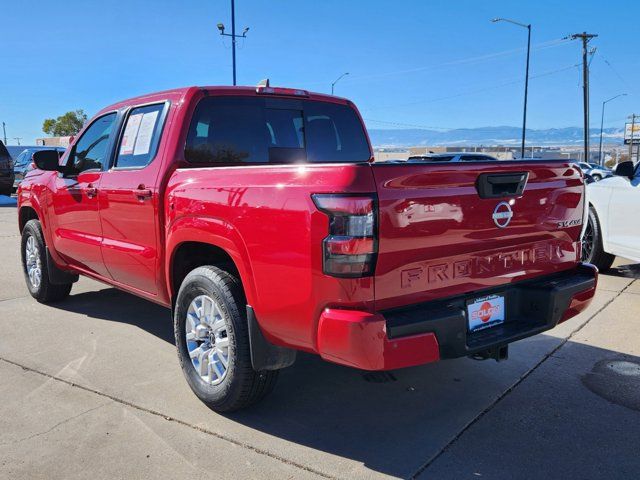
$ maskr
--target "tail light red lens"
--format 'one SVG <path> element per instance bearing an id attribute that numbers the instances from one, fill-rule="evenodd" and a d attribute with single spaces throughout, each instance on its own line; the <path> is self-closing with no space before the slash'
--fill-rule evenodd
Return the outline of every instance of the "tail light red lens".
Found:
<path id="1" fill-rule="evenodd" d="M 329 216 L 329 234 L 323 241 L 323 272 L 330 276 L 353 278 L 373 275 L 374 271 L 377 250 L 376 227 L 376 201 L 374 195 L 313 194 L 312 198 L 318 209 Z"/>

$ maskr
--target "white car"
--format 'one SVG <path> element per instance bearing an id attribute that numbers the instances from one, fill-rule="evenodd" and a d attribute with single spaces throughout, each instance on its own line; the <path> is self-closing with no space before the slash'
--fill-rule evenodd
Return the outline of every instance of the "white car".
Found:
<path id="1" fill-rule="evenodd" d="M 640 262 L 640 223 L 637 218 L 640 207 L 640 163 L 636 166 L 631 162 L 622 162 L 615 168 L 615 176 L 587 185 L 587 200 L 590 205 L 582 242 L 582 257 L 583 261 L 596 265 L 600 271 L 606 271 L 612 264 L 616 255 Z"/>

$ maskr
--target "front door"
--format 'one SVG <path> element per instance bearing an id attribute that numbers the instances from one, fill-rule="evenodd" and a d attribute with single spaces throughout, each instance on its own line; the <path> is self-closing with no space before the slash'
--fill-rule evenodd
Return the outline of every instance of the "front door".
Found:
<path id="1" fill-rule="evenodd" d="M 637 164 L 633 178 L 619 177 L 612 179 L 607 179 L 607 183 L 611 185 L 611 192 L 608 215 L 609 219 L 608 226 L 609 233 L 608 237 L 614 251 L 620 255 L 636 260 L 640 259 L 640 222 L 637 216 L 637 212 L 640 205 L 640 164 Z"/>
<path id="2" fill-rule="evenodd" d="M 50 215 L 54 248 L 60 254 L 71 264 L 100 275 L 108 277 L 101 254 L 102 231 L 100 223 L 98 198 L 97 194 L 105 166 L 111 149 L 113 129 L 117 113 L 110 113 L 95 120 L 82 134 L 70 151 L 66 163 L 65 175 L 57 178 L 52 193 L 52 207 L 55 215 Z"/>
<path id="3" fill-rule="evenodd" d="M 103 174 L 99 191 L 100 213 L 103 234 L 102 253 L 107 268 L 112 278 L 118 282 L 150 294 L 157 294 L 158 239 L 160 198 L 157 183 L 162 157 L 159 151 L 162 126 L 168 107 L 168 103 L 159 103 L 131 109 L 126 118 L 122 136 L 116 147 L 116 153 L 112 167 Z"/>

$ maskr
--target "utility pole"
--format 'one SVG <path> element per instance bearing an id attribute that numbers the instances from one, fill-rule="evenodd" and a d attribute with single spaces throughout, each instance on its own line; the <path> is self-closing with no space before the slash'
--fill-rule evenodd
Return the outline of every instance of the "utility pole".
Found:
<path id="1" fill-rule="evenodd" d="M 568 37 L 572 40 L 577 39 L 581 39 L 582 43 L 583 76 L 583 98 L 584 120 L 584 138 L 585 162 L 589 162 L 590 158 L 589 157 L 589 79 L 588 50 L 588 44 L 591 39 L 597 37 L 597 34 L 589 34 L 585 32 L 573 34 Z"/>
<path id="2" fill-rule="evenodd" d="M 2 122 L 3 130 L 4 143 L 5 145 L 7 144 L 6 129 L 6 125 L 4 121 Z"/>
<path id="3" fill-rule="evenodd" d="M 632 114 L 632 115 L 628 117 L 628 118 L 632 120 L 631 127 L 631 133 L 629 145 L 629 160 L 633 162 L 633 148 L 634 138 L 635 122 L 636 118 L 640 119 L 640 115 Z"/>
<path id="4" fill-rule="evenodd" d="M 13 138 L 17 141 L 17 145 L 20 146 L 20 139 L 21 141 L 22 137 L 15 137 Z"/>
<path id="5" fill-rule="evenodd" d="M 233 84 L 235 87 L 236 83 L 236 38 L 246 38 L 246 34 L 249 30 L 248 26 L 243 31 L 242 35 L 236 35 L 235 30 L 235 0 L 231 0 L 231 10 L 232 32 L 231 34 L 225 33 L 225 27 L 223 23 L 218 23 L 217 26 L 222 36 L 227 36 L 231 37 L 232 45 Z"/>

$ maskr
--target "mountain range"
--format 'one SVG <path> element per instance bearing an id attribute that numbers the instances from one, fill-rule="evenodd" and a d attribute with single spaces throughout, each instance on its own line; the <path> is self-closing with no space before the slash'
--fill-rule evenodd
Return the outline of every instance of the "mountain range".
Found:
<path id="1" fill-rule="evenodd" d="M 515 146 L 520 145 L 522 128 L 507 126 L 466 128 L 446 130 L 412 129 L 368 129 L 372 144 L 377 147 L 435 146 L 444 145 L 451 146 L 459 145 L 490 146 L 496 145 Z M 562 145 L 566 146 L 579 145 L 583 142 L 583 129 L 578 127 L 566 127 L 564 128 L 536 129 L 527 129 L 526 141 L 529 146 Z M 605 128 L 603 132 L 603 142 L 609 144 L 622 144 L 624 129 L 620 128 Z M 590 136 L 593 142 L 599 142 L 600 129 L 590 129 Z"/>

